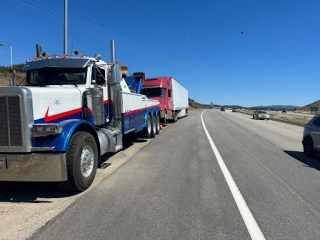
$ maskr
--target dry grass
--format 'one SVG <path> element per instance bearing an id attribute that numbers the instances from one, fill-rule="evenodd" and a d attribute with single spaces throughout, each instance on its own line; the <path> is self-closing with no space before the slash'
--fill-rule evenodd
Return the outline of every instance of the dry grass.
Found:
<path id="1" fill-rule="evenodd" d="M 311 113 L 310 109 L 309 111 L 303 110 L 297 110 L 293 112 L 296 112 L 294 113 L 306 114 L 313 115 L 317 115 L 313 112 Z"/>
<path id="2" fill-rule="evenodd" d="M 8 86 L 13 85 L 12 82 L 13 77 L 12 73 L 8 73 L 8 72 L 5 73 L 1 72 L 0 75 L 0 85 L 3 86 Z M 25 78 L 25 73 L 17 72 L 16 78 L 17 82 L 17 86 L 20 82 L 22 82 L 21 85 L 25 85 L 25 82 L 23 81 Z"/>
<path id="3" fill-rule="evenodd" d="M 205 106 L 201 104 L 196 102 L 189 99 L 189 109 L 202 109 L 207 108 Z"/>
<path id="4" fill-rule="evenodd" d="M 302 116 L 300 117 L 288 117 L 280 115 L 272 114 L 270 114 L 270 119 L 273 120 L 278 120 L 290 123 L 302 124 L 304 125 L 309 122 L 310 119 Z M 241 112 L 247 113 L 248 114 L 253 115 L 254 111 L 255 110 L 242 110 Z"/>
<path id="5" fill-rule="evenodd" d="M 249 113 L 247 114 L 253 115 L 254 111 L 255 110 L 242 110 L 239 112 Z"/>
<path id="6" fill-rule="evenodd" d="M 294 117 L 290 118 L 283 116 L 272 115 L 271 119 L 279 120 L 288 122 L 293 123 L 304 124 L 304 125 L 308 123 L 310 120 L 310 119 L 302 117 Z"/>

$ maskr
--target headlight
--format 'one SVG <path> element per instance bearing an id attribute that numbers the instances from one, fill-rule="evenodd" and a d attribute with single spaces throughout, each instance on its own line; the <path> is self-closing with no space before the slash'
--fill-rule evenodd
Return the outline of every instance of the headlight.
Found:
<path id="1" fill-rule="evenodd" d="M 36 124 L 34 125 L 33 126 L 33 134 L 35 137 L 38 136 L 42 136 L 53 135 L 61 133 L 63 129 L 61 125 L 57 124 Z"/>
<path id="2" fill-rule="evenodd" d="M 35 126 L 34 124 L 34 132 L 44 132 L 44 128 L 45 130 L 44 126 Z"/>
<path id="3" fill-rule="evenodd" d="M 262 117 L 262 115 L 258 115 L 258 117 Z"/>

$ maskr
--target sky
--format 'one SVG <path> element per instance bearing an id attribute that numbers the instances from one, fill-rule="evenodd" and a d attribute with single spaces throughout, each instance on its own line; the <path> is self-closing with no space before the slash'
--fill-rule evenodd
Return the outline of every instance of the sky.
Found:
<path id="1" fill-rule="evenodd" d="M 68 53 L 73 48 L 84 54 L 92 56 L 96 53 L 100 53 L 103 60 L 110 61 L 110 38 L 115 37 L 116 59 L 128 66 L 130 72 L 144 71 L 147 77 L 162 76 L 172 76 L 188 88 L 190 98 L 202 103 L 213 103 L 222 105 L 235 104 L 247 107 L 251 106 L 281 104 L 303 106 L 319 99 L 320 79 L 320 0 L 299 1 L 295 0 L 225 0 L 221 1 L 205 0 L 68 0 Z M 0 49 L 0 65 L 10 65 L 10 44 L 12 44 L 14 64 L 23 63 L 35 55 L 35 44 L 39 43 L 47 54 L 63 54 L 63 20 L 64 0 L 1 0 L 0 15 L 0 43 L 5 44 Z"/>

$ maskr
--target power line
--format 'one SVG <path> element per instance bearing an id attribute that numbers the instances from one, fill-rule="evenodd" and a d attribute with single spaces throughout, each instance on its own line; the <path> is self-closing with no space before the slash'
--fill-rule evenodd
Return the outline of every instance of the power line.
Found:
<path id="1" fill-rule="evenodd" d="M 120 7 L 123 7 L 123 5 L 117 3 L 109 0 L 104 0 L 106 1 Z M 84 0 L 82 0 L 82 1 L 87 3 L 100 9 L 100 7 L 91 3 L 91 2 Z"/>
<path id="2" fill-rule="evenodd" d="M 20 1 L 16 0 L 14 0 L 18 2 L 14 2 L 13 0 L 5 0 L 9 2 L 10 2 L 19 6 L 28 7 L 34 9 L 38 11 L 38 13 L 44 13 L 41 15 L 43 15 L 51 19 L 52 20 L 56 21 L 56 22 L 64 24 L 63 23 L 63 22 L 55 18 L 55 16 L 48 14 L 47 13 L 32 6 L 24 3 Z"/>
<path id="3" fill-rule="evenodd" d="M 98 28 L 104 30 L 99 32 L 98 34 L 95 29 L 92 31 L 77 24 L 72 23 L 68 23 L 71 25 L 80 29 L 90 36 L 93 34 L 99 37 L 104 40 L 105 40 L 105 36 L 99 33 L 106 31 L 104 29 L 89 22 L 83 20 L 74 16 L 71 17 L 75 19 L 79 22 L 79 23 L 85 26 L 90 25 L 95 26 L 93 27 Z M 57 19 L 57 17 L 44 11 L 40 9 L 30 5 L 22 2 L 18 0 L 7 0 L 7 1 L 19 6 L 34 9 L 37 13 L 61 24 L 63 24 L 63 22 L 62 21 Z M 139 47 L 139 46 L 129 39 L 125 40 L 117 37 L 120 41 L 127 41 L 131 42 L 132 45 L 135 45 L 135 47 Z M 154 52 L 151 54 L 146 52 L 148 56 L 149 55 L 151 56 L 157 55 L 161 55 L 159 54 Z M 47 4 L 44 4 L 51 7 L 63 13 L 64 12 L 54 7 Z M 92 43 L 92 42 L 85 39 L 85 41 Z M 85 23 L 81 23 L 82 20 Z M 109 34 L 113 37 L 114 35 Z"/>
<path id="4" fill-rule="evenodd" d="M 54 16 L 46 14 L 45 12 L 39 9 L 34 7 L 27 4 L 25 4 L 17 0 L 14 1 L 18 1 L 17 2 L 15 2 L 12 0 L 6 0 L 8 1 L 19 6 L 26 7 L 28 7 L 32 9 L 36 10 L 36 13 L 41 15 L 47 17 L 47 18 L 57 22 L 63 24 L 63 22 L 59 20 L 57 20 Z M 95 35 L 100 38 L 104 40 L 105 40 L 106 37 L 105 36 L 89 30 L 73 23 L 69 23 L 69 24 L 78 28 L 82 30 L 83 32 L 89 36 Z M 89 39 L 85 38 L 83 40 L 89 43 L 93 44 L 93 42 L 88 40 Z"/>
<path id="5" fill-rule="evenodd" d="M 117 40 L 119 40 L 123 42 L 127 41 L 127 42 L 131 43 L 131 45 L 138 48 L 142 48 L 142 46 L 138 43 L 124 36 L 119 35 L 108 31 L 107 30 L 92 23 L 84 20 L 75 16 L 71 14 L 69 14 L 70 18 L 76 20 L 78 24 L 79 23 L 85 26 L 88 26 L 96 28 L 101 32 L 101 31 L 105 32 L 111 36 L 113 36 L 117 38 Z M 90 2 L 85 0 L 81 0 L 84 2 L 99 9 L 100 10 L 102 10 L 101 7 Z M 123 6 L 110 0 L 105 0 L 117 6 L 121 6 L 121 7 Z M 46 5 L 51 8 L 51 7 L 63 13 L 63 11 L 54 7 L 49 5 L 50 4 L 44 4 Z M 154 52 L 152 52 L 152 55 L 156 55 L 160 56 L 161 54 Z M 40 2 L 42 1 L 40 0 L 35 0 Z M 143 51 L 146 52 L 148 55 L 147 51 Z M 163 15 L 162 15 L 163 17 L 165 16 Z M 30 1 L 32 0 L 28 0 Z"/>
<path id="6" fill-rule="evenodd" d="M 91 2 L 85 0 L 81 0 L 84 2 L 97 8 L 100 10 L 102 9 L 100 7 L 96 5 L 91 3 Z M 132 42 L 135 47 L 143 47 L 137 43 L 130 40 L 131 39 L 126 38 L 127 40 Z M 104 0 L 107 1 L 113 4 L 118 6 L 123 7 L 123 5 L 117 3 L 110 0 Z M 152 52 L 152 56 L 153 55 L 157 55 L 160 56 L 162 55 L 156 52 Z M 157 14 L 162 17 L 166 17 L 165 15 Z M 150 54 L 151 56 L 151 53 L 149 53 Z"/>
<path id="7" fill-rule="evenodd" d="M 6 0 L 8 1 L 19 6 L 28 7 L 37 11 L 37 13 L 46 17 L 59 23 L 63 24 L 63 22 L 57 19 L 56 18 L 55 16 L 48 14 L 45 12 L 37 8 L 30 5 L 24 3 L 18 0 Z M 83 27 L 73 23 L 70 23 L 70 25 L 74 26 L 90 34 L 93 34 L 99 37 L 100 37 L 105 40 L 105 36 L 89 30 Z M 15 1 L 17 2 L 14 2 Z"/>
<path id="8" fill-rule="evenodd" d="M 137 45 L 137 43 L 123 36 L 110 32 L 103 28 L 98 26 L 97 25 L 90 22 L 86 21 L 71 14 L 68 14 L 70 20 L 73 20 L 82 25 L 86 27 L 88 26 L 95 28 L 100 32 L 104 32 L 107 35 L 116 37 L 119 40 L 124 42 L 125 41 L 131 42 L 133 45 Z M 45 7 L 44 6 L 51 11 L 59 12 L 59 13 L 63 14 L 63 11 L 53 6 L 43 2 L 40 1 L 42 0 L 34 0 L 39 2 L 44 5 L 38 5 L 43 7 Z M 100 9 L 98 6 L 94 5 L 95 6 L 99 8 Z M 92 3 L 89 4 L 93 5 Z M 30 1 L 32 0 L 27 0 Z"/>

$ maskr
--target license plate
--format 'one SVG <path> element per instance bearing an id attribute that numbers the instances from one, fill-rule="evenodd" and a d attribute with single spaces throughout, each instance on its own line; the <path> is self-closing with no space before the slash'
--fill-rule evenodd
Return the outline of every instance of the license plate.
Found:
<path id="1" fill-rule="evenodd" d="M 6 169 L 6 159 L 7 161 L 6 157 L 0 157 L 0 169 Z"/>

